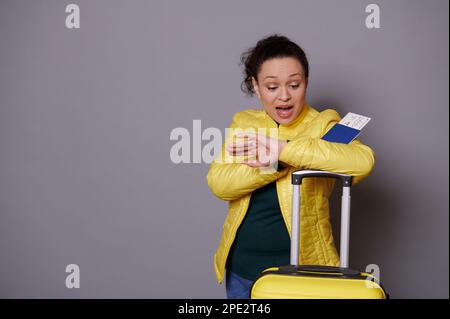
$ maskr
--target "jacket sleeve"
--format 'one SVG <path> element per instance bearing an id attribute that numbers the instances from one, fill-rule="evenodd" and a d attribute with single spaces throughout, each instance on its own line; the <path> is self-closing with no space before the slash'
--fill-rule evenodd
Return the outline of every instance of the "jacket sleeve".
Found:
<path id="1" fill-rule="evenodd" d="M 228 162 L 217 160 L 224 158 L 225 147 L 226 143 L 223 143 L 220 155 L 212 162 L 206 178 L 207 179 L 207 183 L 214 195 L 223 200 L 228 201 L 234 200 L 251 193 L 255 190 L 276 180 L 283 176 L 288 172 L 287 168 L 269 173 L 263 172 L 258 168 L 253 168 L 241 163 L 226 163 Z M 237 120 L 238 116 L 235 116 L 229 128 L 241 128 L 239 125 Z"/>
<path id="2" fill-rule="evenodd" d="M 374 166 L 375 160 L 375 155 L 373 150 L 356 139 L 348 144 L 330 142 L 320 139 L 335 123 L 339 122 L 340 118 L 337 112 L 333 111 L 337 116 L 330 117 L 323 124 L 324 129 L 320 137 L 313 137 L 306 135 L 300 135 L 286 144 L 279 157 L 279 161 L 293 167 L 300 169 L 316 169 L 348 174 L 353 176 L 353 184 L 358 183 L 370 174 Z"/>

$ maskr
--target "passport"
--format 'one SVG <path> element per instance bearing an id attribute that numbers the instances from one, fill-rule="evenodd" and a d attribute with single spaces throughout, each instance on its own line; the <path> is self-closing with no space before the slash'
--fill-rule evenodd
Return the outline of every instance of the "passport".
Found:
<path id="1" fill-rule="evenodd" d="M 342 143 L 347 144 L 354 140 L 361 132 L 364 127 L 372 118 L 349 112 L 340 122 L 335 124 L 321 139 L 331 142 Z"/>

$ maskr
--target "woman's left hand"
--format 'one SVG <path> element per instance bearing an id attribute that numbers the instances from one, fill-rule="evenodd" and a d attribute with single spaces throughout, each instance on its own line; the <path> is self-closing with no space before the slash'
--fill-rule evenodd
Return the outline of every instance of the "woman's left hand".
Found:
<path id="1" fill-rule="evenodd" d="M 255 158 L 244 161 L 242 163 L 254 168 L 267 167 L 273 165 L 278 162 L 278 159 L 280 154 L 287 143 L 287 141 L 278 139 L 264 135 L 247 132 L 238 132 L 235 137 L 244 138 L 244 141 L 229 144 L 227 150 L 231 155 L 240 156 L 256 156 Z"/>

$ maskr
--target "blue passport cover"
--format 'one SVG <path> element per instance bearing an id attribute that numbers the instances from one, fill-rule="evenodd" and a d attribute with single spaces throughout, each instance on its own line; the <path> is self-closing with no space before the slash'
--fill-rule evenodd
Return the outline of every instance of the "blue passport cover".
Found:
<path id="1" fill-rule="evenodd" d="M 359 135 L 360 131 L 356 129 L 337 123 L 322 137 L 322 139 L 331 142 L 342 143 L 347 144 L 349 143 Z"/>

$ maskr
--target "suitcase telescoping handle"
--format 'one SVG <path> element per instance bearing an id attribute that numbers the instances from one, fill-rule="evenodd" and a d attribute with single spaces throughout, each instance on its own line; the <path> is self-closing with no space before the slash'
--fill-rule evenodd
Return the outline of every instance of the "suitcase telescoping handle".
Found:
<path id="1" fill-rule="evenodd" d="M 291 238 L 291 249 L 290 264 L 297 266 L 299 263 L 299 242 L 300 238 L 299 234 L 300 226 L 300 187 L 303 179 L 310 177 L 323 177 L 341 179 L 343 187 L 341 213 L 341 229 L 340 252 L 340 267 L 344 268 L 348 268 L 349 254 L 350 217 L 350 189 L 352 185 L 352 176 L 349 175 L 318 170 L 299 170 L 292 173 L 293 194 L 292 201 L 292 215 Z"/>

